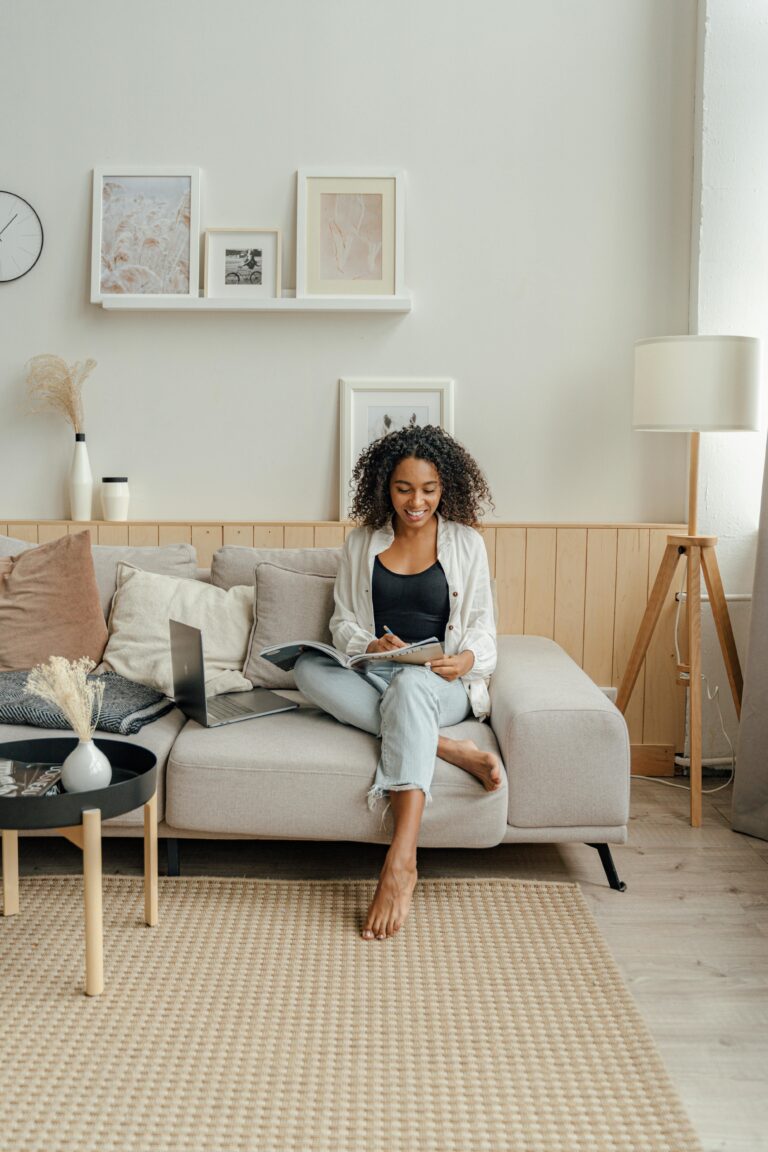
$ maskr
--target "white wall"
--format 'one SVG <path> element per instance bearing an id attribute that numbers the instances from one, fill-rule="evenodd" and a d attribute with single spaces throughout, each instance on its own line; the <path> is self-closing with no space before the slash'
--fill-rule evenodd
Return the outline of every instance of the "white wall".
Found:
<path id="1" fill-rule="evenodd" d="M 0 289 L 0 517 L 62 517 L 71 438 L 63 421 L 24 413 L 23 364 L 43 350 L 100 363 L 86 390 L 87 435 L 95 474 L 129 474 L 134 518 L 335 518 L 338 511 L 338 377 L 346 375 L 452 375 L 457 381 L 455 433 L 485 465 L 501 519 L 595 521 L 684 518 L 685 440 L 630 432 L 632 344 L 639 337 L 686 330 L 688 322 L 696 0 L 480 0 L 387 0 L 130 0 L 1 0 L 0 80 L 13 114 L 0 117 L 1 186 L 25 195 L 40 212 L 46 235 L 43 257 L 28 277 Z M 410 316 L 320 316 L 115 314 L 88 303 L 91 168 L 110 163 L 198 163 L 204 171 L 202 226 L 278 225 L 285 231 L 284 285 L 294 284 L 295 171 L 300 164 L 398 164 L 408 172 L 407 280 L 416 301 Z"/>
<path id="2" fill-rule="evenodd" d="M 691 332 L 755 335 L 763 339 L 764 369 L 768 363 L 768 53 L 768 13 L 764 0 L 702 0 L 700 11 L 696 162 L 691 323 Z M 752 592 L 766 438 L 763 433 L 702 435 L 699 480 L 699 531 L 718 536 L 718 558 L 727 595 L 744 596 Z M 735 744 L 737 723 L 712 619 L 706 611 L 703 623 L 703 665 L 712 685 L 719 684 L 727 730 Z M 705 705 L 705 756 L 730 755 L 715 707 Z M 745 656 L 750 612 L 750 602 L 736 599 L 729 606 L 742 664 Z"/>

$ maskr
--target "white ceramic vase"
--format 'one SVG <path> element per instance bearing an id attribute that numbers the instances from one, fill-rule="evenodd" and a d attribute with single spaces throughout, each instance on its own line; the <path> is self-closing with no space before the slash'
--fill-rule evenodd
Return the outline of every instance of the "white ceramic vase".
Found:
<path id="1" fill-rule="evenodd" d="M 106 787 L 111 781 L 112 769 L 108 759 L 92 740 L 80 740 L 75 748 L 65 759 L 62 766 L 62 783 L 67 792 L 82 792 Z"/>
<path id="2" fill-rule="evenodd" d="M 76 433 L 75 442 L 75 448 L 69 481 L 70 505 L 70 518 L 75 521 L 90 521 L 92 517 L 92 507 L 93 479 L 85 439 L 85 433 Z"/>

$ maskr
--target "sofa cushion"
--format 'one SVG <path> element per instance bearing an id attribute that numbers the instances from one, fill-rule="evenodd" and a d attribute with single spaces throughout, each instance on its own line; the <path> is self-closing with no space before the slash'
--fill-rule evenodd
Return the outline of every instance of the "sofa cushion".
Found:
<path id="1" fill-rule="evenodd" d="M 12 537 L 0 535 L 0 558 L 7 557 L 16 556 L 23 552 L 36 547 L 38 545 Z"/>
<path id="2" fill-rule="evenodd" d="M 253 618 L 252 609 L 253 594 L 251 587 L 236 587 L 227 591 L 196 580 L 181 579 L 142 571 L 122 563 L 118 567 L 117 586 L 109 621 L 109 640 L 104 655 L 105 666 L 132 680 L 148 685 L 172 697 L 173 685 L 170 653 L 169 618 L 201 628 L 203 635 L 207 695 L 249 690 L 252 686 L 242 673 Z"/>
<path id="3" fill-rule="evenodd" d="M 382 824 L 386 801 L 370 811 L 365 797 L 374 780 L 381 742 L 361 730 L 342 724 L 308 704 L 294 711 L 206 730 L 190 720 L 172 748 L 167 772 L 166 819 L 175 828 L 223 834 L 234 833 L 258 837 L 389 842 L 392 834 L 392 814 L 388 811 Z M 437 758 L 432 786 L 433 802 L 425 808 L 418 844 L 429 847 L 488 847 L 500 842 L 506 829 L 507 787 L 486 793 L 479 781 L 460 769 Z M 473 739 L 484 749 L 499 751 L 490 726 L 470 720 L 444 731 L 444 735 Z M 298 693 L 284 692 L 285 697 L 297 699 Z"/>
<path id="4" fill-rule="evenodd" d="M 138 734 L 131 736 L 96 731 L 94 737 L 133 743 L 150 750 L 157 757 L 157 776 L 158 822 L 165 817 L 165 800 L 166 768 L 168 757 L 174 741 L 186 722 L 186 717 L 179 709 L 175 708 L 158 719 L 144 726 Z M 51 731 L 28 726 L 0 724 L 0 742 L 58 736 L 75 735 L 71 729 Z M 143 824 L 143 806 L 104 822 L 106 826 L 140 828 Z"/>
<path id="5" fill-rule="evenodd" d="M 196 549 L 190 544 L 180 543 L 155 547 L 146 547 L 94 545 L 92 549 L 95 572 L 105 618 L 109 617 L 112 600 L 116 589 L 118 564 L 126 563 L 140 570 L 173 577 L 193 579 L 197 577 Z"/>
<path id="6" fill-rule="evenodd" d="M 317 573 L 299 572 L 268 562 L 261 562 L 256 569 L 254 625 L 251 634 L 244 674 L 254 685 L 275 689 L 296 687 L 293 671 L 284 671 L 258 655 L 260 650 L 272 644 L 297 640 L 315 640 L 332 645 L 329 622 L 334 610 L 334 577 Z"/>
<path id="7" fill-rule="evenodd" d="M 245 584 L 255 585 L 255 568 L 261 563 L 268 562 L 296 572 L 309 572 L 336 577 L 342 548 L 311 548 L 291 549 L 269 548 L 250 548 L 239 546 L 225 546 L 214 553 L 211 568 L 211 582 L 216 586 L 227 589 L 233 586 Z"/>
<path id="8" fill-rule="evenodd" d="M 84 655 L 97 663 L 101 660 L 107 638 L 107 631 L 100 605 L 91 553 L 89 533 L 82 532 L 27 549 L 16 556 L 3 558 L 0 576 L 0 671 L 28 669 L 56 654 L 74 661 Z"/>

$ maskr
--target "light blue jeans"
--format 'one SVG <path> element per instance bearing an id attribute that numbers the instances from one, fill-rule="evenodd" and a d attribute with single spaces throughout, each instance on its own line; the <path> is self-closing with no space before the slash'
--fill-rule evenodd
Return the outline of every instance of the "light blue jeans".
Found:
<path id="1" fill-rule="evenodd" d="M 342 667 L 323 653 L 308 651 L 301 655 L 294 668 L 297 686 L 306 698 L 342 723 L 359 728 L 381 738 L 381 753 L 373 784 L 367 795 L 369 808 L 373 810 L 377 801 L 392 791 L 419 789 L 425 793 L 427 804 L 432 800 L 430 790 L 440 728 L 460 723 L 472 713 L 467 691 L 460 680 L 449 682 L 430 670 L 419 666 L 387 664 L 365 674 Z"/>

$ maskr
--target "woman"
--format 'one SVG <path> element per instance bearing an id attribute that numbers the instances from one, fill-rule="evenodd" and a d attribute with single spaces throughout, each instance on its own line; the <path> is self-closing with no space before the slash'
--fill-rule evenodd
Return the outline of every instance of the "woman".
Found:
<path id="1" fill-rule="evenodd" d="M 484 720 L 491 710 L 487 682 L 496 665 L 495 623 L 484 542 L 473 527 L 491 495 L 481 470 L 464 448 L 437 426 L 403 428 L 374 441 L 362 453 L 354 469 L 352 517 L 359 525 L 346 541 L 335 586 L 335 610 L 330 623 L 334 646 L 344 653 L 386 652 L 435 636 L 444 643 L 445 655 L 423 667 L 387 663 L 370 665 L 366 675 L 342 667 L 318 652 L 305 652 L 295 666 L 296 683 L 304 695 L 335 718 L 381 737 L 381 756 L 368 800 L 371 809 L 385 796 L 394 815 L 394 834 L 362 932 L 363 939 L 386 939 L 402 928 L 417 880 L 416 847 L 424 805 L 431 800 L 430 787 L 436 755 L 476 776 L 486 790 L 494 791 L 503 785 L 499 759 L 467 740 L 452 740 L 440 735 L 438 729 L 459 723 L 472 714 Z"/>

